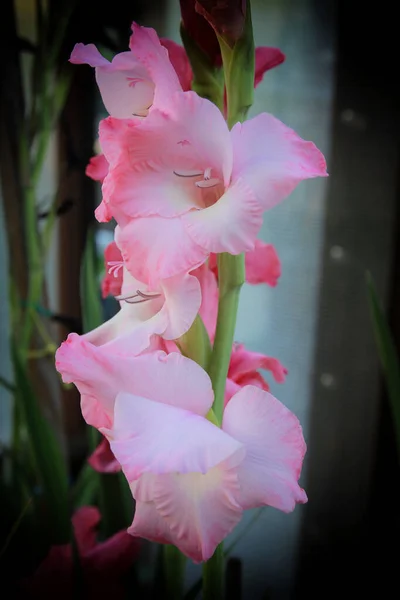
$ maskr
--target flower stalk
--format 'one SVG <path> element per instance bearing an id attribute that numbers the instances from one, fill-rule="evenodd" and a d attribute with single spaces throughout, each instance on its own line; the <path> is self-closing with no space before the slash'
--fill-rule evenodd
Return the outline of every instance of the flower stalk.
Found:
<path id="1" fill-rule="evenodd" d="M 211 379 L 214 391 L 214 398 L 213 411 L 220 424 L 222 423 L 226 382 L 234 338 L 240 292 L 245 279 L 245 263 L 244 254 L 234 256 L 227 253 L 220 253 L 218 258 L 219 300 L 216 333 L 208 371 Z M 223 62 L 228 113 L 227 118 L 228 125 L 231 129 L 235 123 L 244 121 L 253 102 L 254 74 L 255 63 L 254 54 L 254 44 L 250 5 L 250 0 L 248 0 L 246 8 L 246 18 L 243 34 L 237 41 L 232 49 L 224 39 L 218 36 Z M 210 560 L 203 565 L 203 600 L 216 600 L 223 597 L 223 577 L 224 573 L 223 544 L 221 543 Z"/>

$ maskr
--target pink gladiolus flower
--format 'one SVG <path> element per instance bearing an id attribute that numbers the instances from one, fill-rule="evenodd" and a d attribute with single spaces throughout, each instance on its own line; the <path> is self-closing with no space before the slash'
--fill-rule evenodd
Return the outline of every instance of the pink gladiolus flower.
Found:
<path id="1" fill-rule="evenodd" d="M 96 541 L 96 531 L 101 518 L 98 508 L 87 506 L 77 510 L 72 519 L 79 557 L 82 580 L 86 599 L 94 600 L 105 597 L 124 598 L 124 588 L 121 577 L 127 573 L 139 551 L 139 544 L 125 531 L 121 531 L 102 543 Z M 32 578 L 25 582 L 23 586 L 30 598 L 57 598 L 61 600 L 68 599 L 75 597 L 77 583 L 73 552 L 71 544 L 53 547 Z"/>
<path id="2" fill-rule="evenodd" d="M 271 372 L 274 378 L 277 383 L 283 383 L 288 372 L 286 368 L 275 358 L 269 357 L 265 355 L 247 350 L 243 344 L 236 343 L 233 347 L 229 367 L 225 395 L 225 404 L 231 399 L 233 395 L 246 385 L 252 385 L 269 392 L 269 385 L 258 371 L 260 368 Z"/>
<path id="3" fill-rule="evenodd" d="M 64 343 L 57 353 L 57 366 L 65 381 L 74 381 L 82 395 L 82 406 L 86 419 L 99 428 L 110 441 L 112 452 L 122 467 L 136 501 L 136 511 L 130 534 L 155 541 L 174 544 L 189 557 L 198 562 L 209 559 L 217 546 L 240 520 L 244 509 L 267 505 L 289 512 L 307 500 L 306 493 L 297 485 L 306 448 L 299 422 L 293 414 L 270 394 L 254 386 L 246 386 L 231 398 L 225 409 L 221 430 L 205 418 L 214 400 L 209 376 L 197 364 L 177 353 L 152 352 L 138 357 L 120 356 L 92 346 L 77 336 L 71 335 L 69 343 Z M 91 402 L 92 415 L 89 421 L 87 405 Z"/>
<path id="4" fill-rule="evenodd" d="M 256 237 L 262 223 L 262 213 L 280 202 L 304 179 L 326 175 L 324 158 L 313 143 L 305 141 L 275 118 L 265 113 L 243 123 L 236 124 L 230 132 L 217 106 L 191 92 L 175 93 L 162 111 L 155 109 L 140 123 L 107 118 L 100 125 L 100 144 L 111 167 L 103 185 L 103 198 L 108 211 L 117 220 L 116 239 L 128 268 L 134 277 L 153 286 L 161 279 L 188 272 L 204 263 L 210 253 L 228 252 L 235 255 L 254 248 Z"/>
<path id="5" fill-rule="evenodd" d="M 204 418 L 211 406 L 205 400 L 201 416 L 190 411 L 190 401 L 185 409 L 157 402 L 152 399 L 119 393 L 115 403 L 113 430 L 106 430 L 113 451 L 121 465 L 137 503 L 134 521 L 129 531 L 134 535 L 165 543 L 172 543 L 195 562 L 208 560 L 218 545 L 240 520 L 244 509 L 268 505 L 290 513 L 297 503 L 307 502 L 306 494 L 297 484 L 305 451 L 305 445 L 298 419 L 270 394 L 254 386 L 246 386 L 231 398 L 224 411 L 222 430 Z M 193 384 L 199 392 L 198 381 Z"/>
<path id="6" fill-rule="evenodd" d="M 111 62 L 104 58 L 93 44 L 76 44 L 70 58 L 70 62 L 77 64 L 88 64 L 96 69 L 96 79 L 105 106 L 110 115 L 121 119 L 147 116 L 151 106 L 162 106 L 164 96 L 181 89 L 177 75 L 169 60 L 167 50 L 161 46 L 159 39 L 155 31 L 150 28 L 141 27 L 133 22 L 132 27 L 133 34 L 130 39 L 130 50 L 116 55 Z"/>
<path id="7" fill-rule="evenodd" d="M 98 472 L 103 473 L 113 473 L 118 472 L 122 469 L 111 450 L 108 439 L 104 438 L 97 447 L 93 453 L 89 456 L 88 461 L 92 468 Z"/>

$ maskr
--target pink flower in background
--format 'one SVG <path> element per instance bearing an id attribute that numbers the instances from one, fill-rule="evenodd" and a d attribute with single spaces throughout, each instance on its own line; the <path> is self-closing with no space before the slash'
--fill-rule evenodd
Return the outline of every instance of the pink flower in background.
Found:
<path id="1" fill-rule="evenodd" d="M 171 40 L 163 38 L 160 41 L 163 46 L 167 48 L 170 60 L 178 76 L 183 91 L 189 91 L 192 86 L 193 74 L 188 57 L 184 48 Z M 280 49 L 272 47 L 259 47 L 255 49 L 255 72 L 254 87 L 256 88 L 263 79 L 265 73 L 275 67 L 279 66 L 285 60 L 285 56 Z"/>
<path id="2" fill-rule="evenodd" d="M 176 72 L 183 90 L 183 91 L 187 91 L 191 90 L 193 74 L 189 59 L 184 48 L 180 45 L 169 39 L 165 38 L 161 38 L 160 41 L 161 45 L 167 48 L 169 59 Z"/>
<path id="3" fill-rule="evenodd" d="M 31 598 L 57 598 L 61 600 L 75 597 L 77 588 L 82 584 L 85 597 L 94 600 L 105 597 L 123 598 L 125 593 L 124 585 L 120 578 L 127 573 L 138 554 L 140 546 L 126 531 L 121 531 L 102 543 L 97 542 L 97 530 L 101 517 L 98 508 L 87 506 L 77 510 L 72 518 L 75 538 L 79 555 L 80 567 L 80 572 L 77 577 L 71 544 L 52 547 L 49 553 L 32 577 L 24 583 L 24 589 Z M 80 575 L 83 581 L 77 580 Z"/>
<path id="4" fill-rule="evenodd" d="M 245 257 L 245 268 L 246 282 L 250 284 L 258 284 L 265 283 L 273 287 L 275 287 L 281 274 L 281 265 L 279 257 L 273 245 L 265 243 L 257 239 L 255 242 L 254 249 L 246 252 Z M 217 254 L 211 254 L 209 260 L 209 267 L 215 274 L 218 278 L 217 259 Z"/>
<path id="5" fill-rule="evenodd" d="M 102 473 L 113 473 L 118 472 L 122 469 L 111 450 L 109 442 L 105 437 L 103 439 L 94 451 L 88 458 L 88 462 L 95 471 Z"/>
<path id="6" fill-rule="evenodd" d="M 96 69 L 96 79 L 105 106 L 110 115 L 121 119 L 147 116 L 151 106 L 162 106 L 164 96 L 181 89 L 177 75 L 169 60 L 167 50 L 162 46 L 154 29 L 141 27 L 133 22 L 132 27 L 133 34 L 130 39 L 130 50 L 116 55 L 111 62 L 104 58 L 93 44 L 76 44 L 71 54 L 70 61 L 75 64 L 88 64 Z"/>
<path id="7" fill-rule="evenodd" d="M 230 400 L 233 395 L 246 385 L 253 385 L 268 392 L 270 388 L 268 384 L 259 372 L 259 369 L 269 370 L 277 383 L 284 383 L 288 371 L 277 359 L 258 353 L 247 350 L 243 344 L 236 344 L 233 347 L 231 355 L 225 394 L 225 404 Z"/>
<path id="8" fill-rule="evenodd" d="M 272 116 L 264 113 L 244 123 L 237 123 L 230 132 L 217 106 L 191 92 L 176 93 L 168 103 L 166 98 L 163 112 L 155 109 L 140 123 L 107 118 L 100 125 L 100 144 L 111 167 L 103 185 L 103 200 L 109 213 L 117 220 L 116 239 L 127 267 L 134 277 L 153 286 L 160 280 L 191 270 L 201 265 L 211 253 L 226 252 L 236 254 L 253 249 L 262 221 L 262 214 L 284 199 L 304 179 L 326 175 L 324 158 L 313 143 L 305 141 Z"/>

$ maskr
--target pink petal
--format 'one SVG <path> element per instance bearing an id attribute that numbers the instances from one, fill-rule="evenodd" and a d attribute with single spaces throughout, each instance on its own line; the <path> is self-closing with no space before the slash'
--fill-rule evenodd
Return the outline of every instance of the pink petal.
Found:
<path id="1" fill-rule="evenodd" d="M 101 120 L 99 124 L 99 143 L 110 168 L 121 162 L 121 158 L 126 156 L 128 153 L 129 134 L 132 129 L 139 126 L 137 120 L 123 120 L 110 117 Z"/>
<path id="2" fill-rule="evenodd" d="M 206 419 L 186 410 L 126 393 L 119 393 L 114 406 L 114 425 L 112 429 L 104 432 L 110 440 L 111 449 L 119 462 L 129 482 L 137 480 L 144 473 L 160 474 L 165 473 L 205 473 L 222 461 L 234 455 L 243 456 L 242 445 Z M 191 406 L 191 399 L 181 397 L 180 401 L 181 405 Z M 156 377 L 155 371 L 152 378 Z"/>
<path id="3" fill-rule="evenodd" d="M 228 373 L 228 377 L 238 382 L 244 376 L 262 369 L 270 371 L 277 383 L 284 383 L 288 371 L 277 359 L 258 353 L 247 350 L 243 344 L 235 344 L 233 348 Z"/>
<path id="4" fill-rule="evenodd" d="M 270 392 L 270 386 L 258 372 L 252 372 L 244 374 L 239 380 L 240 384 L 237 391 L 241 388 L 247 385 L 251 385 L 259 388 L 265 391 Z"/>
<path id="5" fill-rule="evenodd" d="M 121 291 L 123 279 L 123 269 L 117 267 L 116 263 L 122 262 L 122 255 L 115 242 L 110 242 L 104 250 L 105 274 L 101 286 L 103 299 L 109 295 L 116 296 L 121 294 Z M 113 264 L 116 269 L 109 271 Z"/>
<path id="6" fill-rule="evenodd" d="M 157 303 L 157 299 L 149 301 L 147 308 L 144 304 L 133 305 L 123 302 L 121 309 L 116 315 L 95 329 L 84 335 L 85 339 L 95 346 L 102 346 L 106 351 L 128 355 L 136 355 L 145 350 L 150 344 L 153 335 L 162 335 L 166 330 L 169 324 L 166 312 L 155 307 L 155 314 L 142 317 L 141 311 L 152 308 L 150 303 Z"/>
<path id="7" fill-rule="evenodd" d="M 87 176 L 93 179 L 93 180 L 102 182 L 106 176 L 108 172 L 109 166 L 108 162 L 103 154 L 99 154 L 92 157 L 90 160 L 85 172 Z"/>
<path id="8" fill-rule="evenodd" d="M 199 282 L 197 278 L 191 275 L 178 275 L 162 281 L 161 285 L 165 298 L 164 310 L 168 316 L 168 325 L 163 334 L 164 338 L 173 340 L 178 338 L 188 331 L 196 317 L 200 307 L 202 296 Z"/>
<path id="9" fill-rule="evenodd" d="M 87 64 L 93 67 L 106 67 L 110 65 L 109 61 L 103 57 L 94 44 L 89 44 L 77 43 L 74 47 L 70 57 L 69 61 L 74 64 Z"/>
<path id="10" fill-rule="evenodd" d="M 275 287 L 281 274 L 281 264 L 276 251 L 273 245 L 264 243 L 260 240 L 256 240 L 254 249 L 247 252 L 245 257 L 246 275 L 246 281 L 251 284 L 256 284 L 265 283 L 273 287 Z"/>
<path id="11" fill-rule="evenodd" d="M 242 387 L 233 380 L 228 377 L 226 381 L 225 393 L 224 398 L 224 405 L 225 407 L 228 402 L 241 388 Z"/>
<path id="12" fill-rule="evenodd" d="M 272 47 L 257 47 L 255 50 L 255 72 L 254 87 L 257 87 L 262 80 L 265 72 L 283 63 L 286 57 L 284 53 L 280 49 Z"/>
<path id="13" fill-rule="evenodd" d="M 110 66 L 106 67 L 98 67 L 96 70 L 96 79 L 103 101 L 105 107 L 111 116 L 121 119 L 127 119 L 145 116 L 149 108 L 153 102 L 155 92 L 154 88 L 154 84 L 149 77 L 148 73 L 136 60 L 134 56 L 131 52 L 126 52 L 115 56 Z"/>
<path id="14" fill-rule="evenodd" d="M 121 119 L 130 118 L 147 110 L 153 101 L 154 91 L 154 84 L 151 80 L 149 74 L 143 65 L 139 63 L 132 52 L 124 52 L 116 55 L 111 63 L 102 56 L 94 45 L 76 44 L 70 58 L 70 62 L 77 64 L 88 64 L 96 69 L 96 80 L 105 106 L 110 115 Z"/>
<path id="15" fill-rule="evenodd" d="M 213 403 L 213 393 L 210 379 L 203 369 L 193 361 L 177 353 L 167 355 L 163 352 L 157 351 L 139 356 L 126 355 L 109 352 L 106 348 L 95 346 L 76 334 L 70 334 L 65 342 L 61 345 L 56 354 L 56 367 L 61 374 L 64 382 L 69 383 L 74 382 L 81 394 L 92 401 L 88 402 L 87 413 L 83 409 L 84 417 L 88 423 L 96 427 L 109 427 L 112 420 L 115 399 L 120 390 L 179 407 L 186 408 L 192 412 L 205 415 Z"/>
<path id="16" fill-rule="evenodd" d="M 169 58 L 178 76 L 183 91 L 189 91 L 191 88 L 193 74 L 188 57 L 184 48 L 173 41 L 166 38 L 161 38 L 160 41 L 162 45 L 167 49 Z"/>
<path id="17" fill-rule="evenodd" d="M 118 472 L 122 469 L 120 465 L 113 454 L 110 447 L 109 442 L 105 437 L 103 439 L 94 451 L 89 457 L 88 462 L 92 468 L 98 472 L 103 473 L 113 473 Z"/>
<path id="18" fill-rule="evenodd" d="M 120 531 L 101 543 L 97 544 L 87 557 L 90 566 L 95 572 L 94 577 L 100 573 L 107 575 L 107 579 L 112 581 L 126 573 L 131 566 L 134 559 L 138 556 L 140 549 L 140 545 L 137 540 L 133 540 L 127 531 Z M 97 598 L 101 597 L 102 588 L 98 590 Z M 112 594 L 107 594 L 107 597 L 117 597 Z"/>
<path id="19" fill-rule="evenodd" d="M 174 537 L 165 519 L 160 515 L 155 507 L 153 502 L 145 502 L 137 501 L 136 503 L 135 514 L 132 525 L 129 527 L 128 532 L 132 536 L 144 538 L 154 542 L 168 544 L 174 543 Z"/>
<path id="20" fill-rule="evenodd" d="M 170 219 L 155 216 L 146 218 L 133 219 L 124 227 L 117 227 L 115 232 L 116 240 L 128 269 L 136 278 L 147 283 L 151 287 L 157 287 L 160 281 L 179 274 L 186 273 L 200 265 L 207 259 L 207 252 L 191 239 L 180 219 Z"/>
<path id="21" fill-rule="evenodd" d="M 238 468 L 241 491 L 239 502 L 244 509 L 268 505 L 286 512 L 294 511 L 296 503 L 304 503 L 308 500 L 305 491 L 299 487 L 298 482 L 306 449 L 301 427 L 297 417 L 269 393 L 252 386 L 246 386 L 231 398 L 225 409 L 223 419 L 223 430 L 246 446 L 246 456 Z"/>
<path id="22" fill-rule="evenodd" d="M 302 140 L 295 132 L 267 113 L 263 113 L 245 122 L 236 124 L 231 132 L 234 149 L 234 157 L 233 180 L 242 177 L 253 191 L 264 210 L 270 209 L 289 195 L 302 180 L 326 175 L 326 164 L 322 154 L 313 143 Z"/>
<path id="23" fill-rule="evenodd" d="M 173 543 L 187 556 L 195 562 L 206 561 L 212 556 L 217 546 L 233 529 L 242 518 L 242 510 L 236 499 L 240 493 L 236 467 L 231 467 L 228 460 L 209 470 L 206 474 L 192 473 L 182 475 L 175 473 L 156 477 L 154 485 L 154 504 L 158 512 L 169 525 Z"/>
<path id="24" fill-rule="evenodd" d="M 162 110 L 153 110 L 149 116 L 138 124 L 128 127 L 123 142 L 129 149 L 130 165 L 135 166 L 147 162 L 166 165 L 169 170 L 174 171 L 197 168 L 203 169 L 210 168 L 214 170 L 215 174 L 221 175 L 225 185 L 229 183 L 233 162 L 231 135 L 223 116 L 214 104 L 192 92 L 177 92 L 170 97 L 166 98 Z"/>
<path id="25" fill-rule="evenodd" d="M 99 223 L 108 222 L 113 218 L 113 216 L 111 210 L 103 199 L 102 201 L 96 209 L 95 212 L 95 217 Z"/>
<path id="26" fill-rule="evenodd" d="M 194 211 L 186 214 L 182 218 L 188 232 L 196 243 L 210 252 L 228 252 L 232 254 L 237 254 L 253 248 L 256 237 L 262 223 L 262 211 L 250 187 L 239 178 L 215 204 L 201 211 Z"/>
<path id="27" fill-rule="evenodd" d="M 73 525 L 75 538 L 80 554 L 83 555 L 87 554 L 92 548 L 94 548 L 97 542 L 97 535 L 96 531 L 101 519 L 100 513 L 97 507 L 91 506 L 85 506 L 76 510 L 71 520 Z"/>
<path id="28" fill-rule="evenodd" d="M 165 97 L 170 95 L 174 92 L 182 89 L 177 75 L 169 59 L 167 50 L 161 45 L 157 34 L 153 28 L 142 27 L 133 22 L 129 45 L 132 52 L 137 59 L 146 69 L 149 73 L 155 85 L 154 102 L 154 106 L 162 106 Z"/>
<path id="29" fill-rule="evenodd" d="M 150 169 L 148 163 L 141 168 L 130 171 L 128 157 L 123 157 L 117 166 L 111 169 L 103 184 L 103 200 L 119 223 L 125 218 L 145 217 L 155 215 L 159 215 L 167 218 L 181 215 L 195 208 L 194 200 L 196 195 L 200 198 L 201 193 L 191 179 L 178 178 L 174 173 L 173 169 L 167 170 L 154 162 Z"/>
<path id="30" fill-rule="evenodd" d="M 205 263 L 198 268 L 192 271 L 192 275 L 196 276 L 200 282 L 201 292 L 201 304 L 199 312 L 200 315 L 206 328 L 211 341 L 214 339 L 215 333 L 218 309 L 218 300 L 219 294 L 217 281 L 214 272 L 210 270 L 209 266 Z"/>
<path id="31" fill-rule="evenodd" d="M 216 106 L 191 92 L 179 92 L 165 100 L 164 111 L 153 109 L 148 117 L 139 123 L 131 120 L 122 123 L 110 118 L 103 120 L 100 125 L 100 141 L 102 149 L 111 167 L 103 185 L 104 200 L 119 224 L 124 224 L 123 219 L 142 216 L 157 215 L 168 217 L 180 215 L 192 209 L 204 208 L 204 191 L 196 183 L 203 181 L 203 175 L 208 169 L 213 178 L 229 183 L 232 166 L 232 148 L 229 130 Z"/>

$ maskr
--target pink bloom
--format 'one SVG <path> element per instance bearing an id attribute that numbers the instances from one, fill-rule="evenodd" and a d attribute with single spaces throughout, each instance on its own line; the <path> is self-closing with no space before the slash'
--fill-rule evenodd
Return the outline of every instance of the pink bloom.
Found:
<path id="1" fill-rule="evenodd" d="M 101 518 L 98 508 L 88 506 L 78 509 L 72 518 L 75 538 L 79 555 L 81 574 L 86 598 L 93 600 L 105 597 L 124 598 L 124 588 L 121 577 L 127 573 L 139 551 L 139 546 L 127 532 L 121 531 L 105 541 L 98 543 L 96 539 L 96 531 Z M 52 547 L 50 551 L 33 576 L 24 585 L 25 590 L 30 593 L 32 598 L 48 598 L 69 599 L 75 596 L 76 587 L 79 583 L 75 569 L 73 552 L 70 544 Z"/>
<path id="2" fill-rule="evenodd" d="M 277 359 L 258 353 L 247 350 L 243 344 L 236 344 L 233 347 L 230 362 L 226 387 L 225 398 L 225 404 L 229 401 L 233 395 L 246 385 L 252 385 L 269 392 L 269 385 L 258 371 L 260 368 L 271 372 L 274 378 L 277 383 L 283 383 L 288 372 L 286 368 Z"/>
<path id="3" fill-rule="evenodd" d="M 273 287 L 275 287 L 281 274 L 281 264 L 276 251 L 273 245 L 265 243 L 257 239 L 255 243 L 254 249 L 246 252 L 245 257 L 246 283 L 257 284 L 265 283 Z M 215 274 L 218 278 L 217 257 L 215 254 L 211 254 L 209 260 L 209 267 Z"/>
<path id="4" fill-rule="evenodd" d="M 254 386 L 246 386 L 231 398 L 224 411 L 222 430 L 205 418 L 214 400 L 209 376 L 196 363 L 176 353 L 155 352 L 136 357 L 118 356 L 102 348 L 95 348 L 77 336 L 71 335 L 70 342 L 62 345 L 57 354 L 57 366 L 65 381 L 74 381 L 82 395 L 82 408 L 86 419 L 100 429 L 110 441 L 112 452 L 122 467 L 136 501 L 136 511 L 130 534 L 156 541 L 175 544 L 194 561 L 206 560 L 213 554 L 216 545 L 239 523 L 244 509 L 267 505 L 290 513 L 298 502 L 306 502 L 306 495 L 297 483 L 305 451 L 305 445 L 298 419 L 270 394 Z"/>
<path id="5" fill-rule="evenodd" d="M 111 168 L 103 184 L 103 199 L 109 211 L 117 221 L 116 240 L 129 270 L 139 280 L 155 285 L 159 280 L 189 271 L 201 265 L 211 253 L 227 252 L 236 254 L 253 249 L 262 221 L 262 214 L 284 199 L 304 179 L 326 175 L 325 162 L 322 155 L 311 142 L 306 142 L 272 116 L 264 113 L 242 124 L 238 123 L 230 132 L 217 106 L 191 92 L 176 93 L 162 112 L 156 109 L 139 123 L 108 118 L 100 123 L 100 143 Z"/>
<path id="6" fill-rule="evenodd" d="M 141 27 L 133 22 L 132 27 L 133 34 L 130 39 L 130 50 L 116 55 L 111 62 L 104 58 L 93 44 L 76 44 L 70 58 L 70 62 L 77 64 L 88 64 L 96 69 L 96 79 L 105 106 L 110 115 L 121 119 L 146 116 L 152 105 L 157 106 L 162 105 L 163 97 L 181 89 L 176 73 L 168 58 L 168 52 L 161 45 L 158 37 L 154 29 Z"/>
<path id="7" fill-rule="evenodd" d="M 93 469 L 101 473 L 113 473 L 118 472 L 122 469 L 120 465 L 113 454 L 110 447 L 109 442 L 105 437 L 103 439 L 94 451 L 88 458 L 88 462 Z"/>
<path id="8" fill-rule="evenodd" d="M 160 403 L 152 398 L 119 393 L 115 402 L 113 430 L 106 430 L 112 450 L 120 463 L 136 500 L 136 514 L 129 533 L 155 541 L 174 544 L 185 554 L 196 562 L 208 560 L 218 545 L 240 520 L 244 509 L 268 505 L 290 513 L 298 502 L 303 503 L 307 501 L 306 493 L 297 484 L 305 451 L 305 445 L 298 419 L 270 394 L 254 386 L 246 386 L 233 396 L 225 408 L 221 430 L 204 418 L 211 406 L 205 394 L 202 415 L 192 413 L 189 398 L 185 408 Z M 199 382 L 195 378 L 192 385 L 200 392 Z M 155 377 L 154 394 L 160 395 Z"/>

